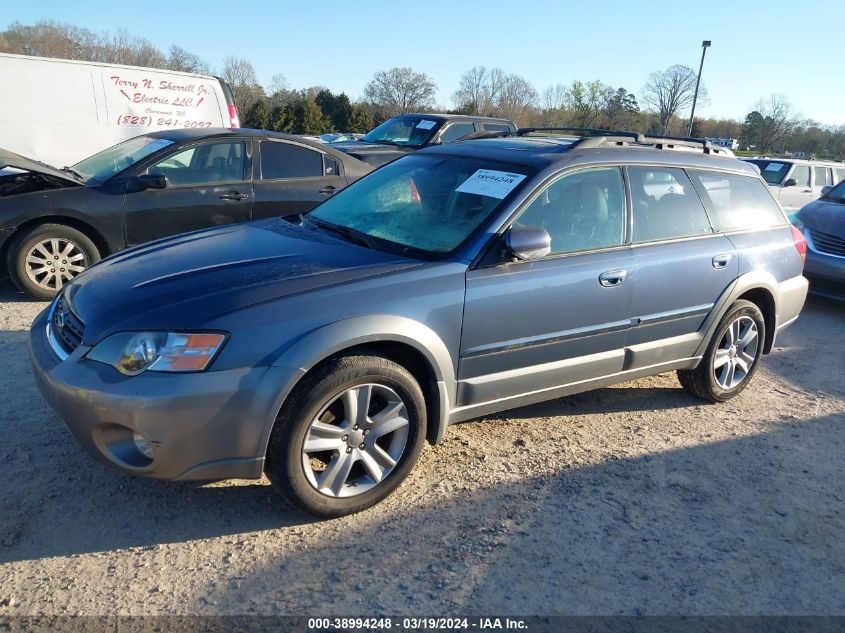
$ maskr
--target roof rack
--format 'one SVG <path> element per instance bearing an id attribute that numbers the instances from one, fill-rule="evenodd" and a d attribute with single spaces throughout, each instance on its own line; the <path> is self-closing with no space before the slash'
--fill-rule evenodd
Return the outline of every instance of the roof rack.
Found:
<path id="1" fill-rule="evenodd" d="M 581 127 L 530 127 L 528 128 L 519 128 L 516 133 L 519 136 L 526 136 L 532 133 L 543 132 L 574 132 L 578 135 L 589 137 L 603 136 L 624 137 L 631 138 L 638 141 L 643 137 L 640 133 L 624 130 L 612 130 Z"/>
<path id="2" fill-rule="evenodd" d="M 727 148 L 714 145 L 704 138 L 663 136 L 649 136 L 634 131 L 576 127 L 530 127 L 520 128 L 516 131 L 486 132 L 475 132 L 460 138 L 464 140 L 510 137 L 514 136 L 525 137 L 538 133 L 544 133 L 548 135 L 557 132 L 562 132 L 581 137 L 574 141 L 570 147 L 592 148 L 625 145 L 646 145 L 663 150 L 688 149 L 699 150 L 706 154 L 735 157 L 733 151 Z"/>

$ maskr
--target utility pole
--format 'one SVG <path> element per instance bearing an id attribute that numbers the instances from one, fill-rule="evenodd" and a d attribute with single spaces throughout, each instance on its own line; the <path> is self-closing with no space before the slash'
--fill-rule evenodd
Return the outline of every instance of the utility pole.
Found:
<path id="1" fill-rule="evenodd" d="M 702 53 L 699 72 L 697 78 L 696 85 L 689 122 L 687 135 L 689 138 L 692 134 L 692 129 L 696 104 L 699 91 L 700 82 L 706 50 L 711 45 L 711 41 L 707 40 L 702 42 Z"/>

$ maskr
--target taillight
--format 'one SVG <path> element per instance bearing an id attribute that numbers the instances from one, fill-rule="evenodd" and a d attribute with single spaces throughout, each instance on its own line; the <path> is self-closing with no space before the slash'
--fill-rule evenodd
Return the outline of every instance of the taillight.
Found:
<path id="1" fill-rule="evenodd" d="M 230 128 L 240 128 L 240 123 L 236 108 L 234 104 L 228 104 L 228 111 L 230 119 Z"/>
<path id="2" fill-rule="evenodd" d="M 801 257 L 802 261 L 806 261 L 807 243 L 802 231 L 793 225 L 790 225 L 794 244 L 796 249 Z"/>

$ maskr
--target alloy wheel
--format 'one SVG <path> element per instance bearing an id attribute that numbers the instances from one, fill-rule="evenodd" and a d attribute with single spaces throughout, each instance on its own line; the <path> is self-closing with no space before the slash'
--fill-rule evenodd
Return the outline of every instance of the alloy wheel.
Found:
<path id="1" fill-rule="evenodd" d="M 759 343 L 758 329 L 754 320 L 747 316 L 740 316 L 727 327 L 721 339 L 713 357 L 713 370 L 716 382 L 723 389 L 733 389 L 745 380 L 751 371 L 756 360 Z"/>
<path id="2" fill-rule="evenodd" d="M 333 397 L 320 411 L 310 423 L 302 448 L 302 463 L 308 482 L 321 493 L 331 497 L 349 497 L 361 494 L 375 487 L 393 471 L 399 462 L 407 445 L 410 427 L 408 408 L 396 391 L 382 384 L 364 384 L 352 387 Z"/>
<path id="3" fill-rule="evenodd" d="M 64 238 L 48 238 L 35 243 L 26 255 L 26 273 L 31 282 L 44 289 L 54 291 L 61 289 L 65 283 L 71 280 L 89 265 L 88 257 L 78 244 L 71 240 Z"/>

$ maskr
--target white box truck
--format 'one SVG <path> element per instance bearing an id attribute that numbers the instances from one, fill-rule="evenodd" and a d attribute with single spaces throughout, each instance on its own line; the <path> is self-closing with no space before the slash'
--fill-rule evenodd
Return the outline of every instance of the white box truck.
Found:
<path id="1" fill-rule="evenodd" d="M 129 66 L 17 55 L 0 53 L 0 81 L 4 87 L 0 108 L 0 148 L 56 166 L 70 165 L 103 149 L 145 132 L 171 128 L 197 128 L 240 127 L 230 87 L 221 79 L 211 76 Z"/>

